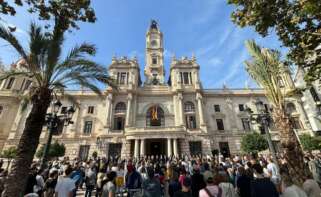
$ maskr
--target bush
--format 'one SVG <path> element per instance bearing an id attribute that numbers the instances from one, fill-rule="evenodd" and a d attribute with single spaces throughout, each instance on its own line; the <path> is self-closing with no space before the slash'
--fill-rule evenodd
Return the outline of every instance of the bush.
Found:
<path id="1" fill-rule="evenodd" d="M 264 136 L 263 136 L 260 134 L 255 132 L 255 133 L 246 134 L 246 135 L 242 137 L 241 144 L 241 148 L 243 152 L 250 153 L 256 153 L 267 149 L 268 147 L 268 143 Z"/>
<path id="2" fill-rule="evenodd" d="M 56 141 L 52 144 L 51 144 L 48 154 L 48 158 L 61 157 L 65 155 L 65 145 L 63 143 L 59 144 L 58 141 Z M 40 147 L 36 154 L 36 157 L 41 158 L 43 154 L 45 145 L 44 145 Z"/>
<path id="3" fill-rule="evenodd" d="M 308 134 L 304 134 L 299 136 L 301 144 L 304 150 L 309 151 L 316 150 L 320 150 L 321 148 L 321 137 L 319 136 L 313 137 Z"/>
<path id="4" fill-rule="evenodd" d="M 16 157 L 17 151 L 16 147 L 9 147 L 8 149 L 4 150 L 3 151 L 1 155 L 3 157 L 8 159 L 12 159 Z"/>

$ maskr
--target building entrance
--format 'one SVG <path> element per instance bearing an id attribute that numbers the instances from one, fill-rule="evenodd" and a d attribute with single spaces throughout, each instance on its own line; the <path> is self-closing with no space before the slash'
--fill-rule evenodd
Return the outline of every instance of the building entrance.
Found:
<path id="1" fill-rule="evenodd" d="M 146 155 L 155 155 L 153 156 L 160 155 L 166 155 L 166 140 L 164 139 L 147 139 L 146 142 Z"/>

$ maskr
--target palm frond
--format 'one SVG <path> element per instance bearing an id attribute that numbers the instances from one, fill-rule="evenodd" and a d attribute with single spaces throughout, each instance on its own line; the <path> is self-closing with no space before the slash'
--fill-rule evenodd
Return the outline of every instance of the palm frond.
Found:
<path id="1" fill-rule="evenodd" d="M 1 73 L 0 78 L 0 82 L 11 77 L 21 76 L 24 77 L 32 78 L 33 76 L 33 74 L 32 73 L 27 71 L 22 71 L 11 70 Z"/>
<path id="2" fill-rule="evenodd" d="M 27 54 L 20 43 L 17 39 L 5 26 L 1 25 L 0 26 L 0 38 L 1 38 L 7 42 L 14 48 L 16 49 L 16 50 L 22 58 L 27 59 Z"/>
<path id="3" fill-rule="evenodd" d="M 282 64 L 280 61 L 280 52 L 271 50 L 264 48 L 262 48 L 256 44 L 253 40 L 246 41 L 246 46 L 252 58 L 248 61 L 245 61 L 246 69 L 251 77 L 263 88 L 265 89 L 266 95 L 270 102 L 275 106 L 279 107 L 283 105 L 284 100 L 284 96 L 278 83 L 278 77 L 282 72 Z"/>

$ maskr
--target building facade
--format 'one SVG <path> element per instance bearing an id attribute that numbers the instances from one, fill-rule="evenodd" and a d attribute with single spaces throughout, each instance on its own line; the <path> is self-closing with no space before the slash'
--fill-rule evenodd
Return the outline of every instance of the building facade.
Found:
<path id="1" fill-rule="evenodd" d="M 194 155 L 198 154 L 211 155 L 213 151 L 218 150 L 224 155 L 239 153 L 241 138 L 244 134 L 258 130 L 257 125 L 251 125 L 245 107 L 255 108 L 254 102 L 258 99 L 263 101 L 268 111 L 269 107 L 263 89 L 231 89 L 227 88 L 219 89 L 204 89 L 199 75 L 200 66 L 195 57 L 172 58 L 170 63 L 169 78 L 165 80 L 164 59 L 164 50 L 163 35 L 157 23 L 153 20 L 146 34 L 146 44 L 144 74 L 146 79 L 141 81 L 140 72 L 140 66 L 136 58 L 113 57 L 109 69 L 110 75 L 115 78 L 118 86 L 118 91 L 108 87 L 104 92 L 104 96 L 100 97 L 92 92 L 84 90 L 72 91 L 67 92 L 74 96 L 79 106 L 73 117 L 74 124 L 64 128 L 54 139 L 66 144 L 66 155 L 72 157 L 88 158 L 95 150 L 101 156 L 111 156 L 120 155 L 124 157 L 150 155 Z M 19 95 L 27 91 L 32 84 L 32 80 L 12 77 L 2 82 L 0 89 L 0 147 L 5 149 L 10 146 L 14 146 L 18 143 L 29 108 L 23 111 Z M 289 100 L 289 105 L 295 118 L 297 132 L 311 132 L 309 123 L 301 105 L 295 100 Z M 286 88 L 294 85 L 289 74 L 285 73 L 280 79 Z M 48 134 L 45 127 L 41 136 L 41 144 L 45 143 Z M 63 105 L 62 110 L 66 110 L 66 106 L 73 105 L 67 99 L 61 98 Z M 19 62 L 12 67 L 12 69 L 19 69 Z M 278 136 L 273 134 L 273 140 L 278 141 Z"/>

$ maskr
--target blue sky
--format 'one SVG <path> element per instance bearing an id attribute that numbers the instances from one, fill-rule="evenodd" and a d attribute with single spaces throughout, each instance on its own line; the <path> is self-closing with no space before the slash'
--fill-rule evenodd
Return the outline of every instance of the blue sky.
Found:
<path id="1" fill-rule="evenodd" d="M 93 5 L 98 19 L 95 24 L 80 24 L 80 30 L 68 34 L 65 49 L 69 49 L 72 45 L 86 41 L 97 45 L 98 51 L 95 60 L 104 65 L 109 65 L 113 55 L 122 56 L 137 56 L 141 67 L 141 76 L 143 77 L 144 58 L 145 48 L 145 35 L 151 19 L 157 20 L 164 35 L 166 77 L 168 77 L 169 66 L 171 57 L 174 53 L 176 57 L 186 56 L 191 57 L 194 52 L 201 69 L 200 74 L 204 88 L 221 88 L 224 83 L 231 88 L 243 88 L 246 83 L 251 87 L 255 87 L 254 82 L 250 79 L 245 70 L 243 62 L 249 57 L 244 45 L 245 40 L 250 39 L 254 39 L 260 44 L 265 47 L 274 48 L 280 48 L 280 43 L 275 35 L 271 35 L 265 38 L 260 37 L 252 28 L 246 28 L 242 29 L 233 24 L 230 19 L 230 15 L 234 7 L 227 4 L 225 0 L 123 0 L 92 0 Z M 16 34 L 25 45 L 28 39 L 26 31 L 31 21 L 36 19 L 36 17 L 31 16 L 19 7 L 17 17 L 5 17 L 1 24 L 15 24 L 18 28 Z M 5 64 L 10 64 L 20 57 L 9 47 L 2 41 L 0 41 L 0 57 Z"/>

